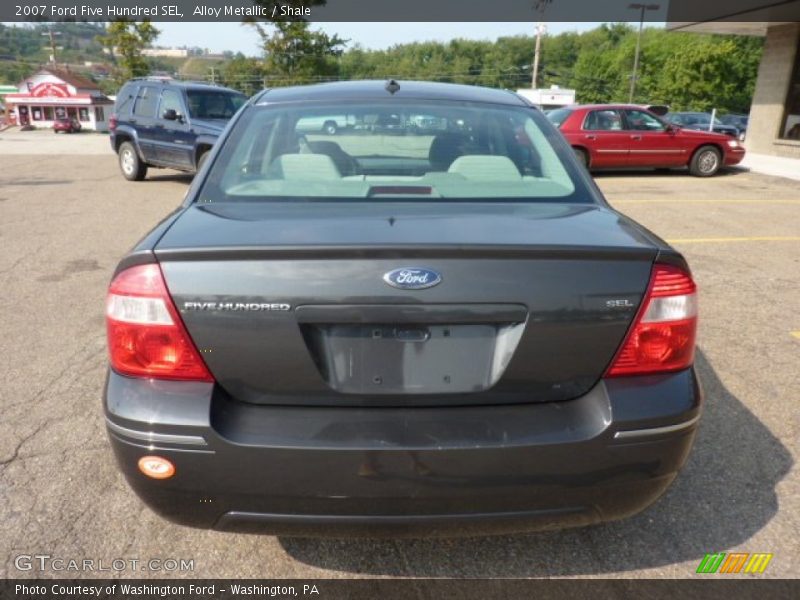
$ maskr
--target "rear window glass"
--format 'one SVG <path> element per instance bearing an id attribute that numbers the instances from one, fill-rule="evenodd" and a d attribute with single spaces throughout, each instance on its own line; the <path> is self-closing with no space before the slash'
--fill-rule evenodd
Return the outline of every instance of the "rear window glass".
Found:
<path id="1" fill-rule="evenodd" d="M 225 142 L 200 192 L 199 202 L 264 200 L 365 199 L 400 198 L 419 201 L 486 200 L 593 202 L 593 198 L 584 188 L 571 163 L 565 164 L 552 143 L 564 143 L 539 112 L 530 108 L 468 103 L 393 101 L 375 103 L 323 105 L 315 103 L 257 106 L 244 113 Z"/>
<path id="2" fill-rule="evenodd" d="M 134 98 L 134 94 L 136 90 L 135 86 L 129 84 L 125 84 L 117 95 L 114 110 L 114 112 L 119 115 L 123 114 L 123 112 L 128 110 Z"/>
<path id="3" fill-rule="evenodd" d="M 546 115 L 551 122 L 558 127 L 569 117 L 572 112 L 570 109 L 554 109 L 547 112 Z"/>
<path id="4" fill-rule="evenodd" d="M 246 101 L 246 97 L 244 95 L 227 92 L 187 90 L 188 108 L 190 116 L 199 119 L 230 119 Z"/>
<path id="5" fill-rule="evenodd" d="M 133 112 L 134 115 L 144 117 L 154 117 L 156 107 L 159 97 L 158 89 L 146 86 L 142 86 L 140 89 L 135 101 Z"/>

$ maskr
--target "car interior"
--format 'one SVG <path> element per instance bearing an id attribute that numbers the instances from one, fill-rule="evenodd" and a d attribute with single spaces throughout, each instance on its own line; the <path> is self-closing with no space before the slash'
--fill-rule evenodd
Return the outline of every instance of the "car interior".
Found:
<path id="1" fill-rule="evenodd" d="M 297 120 L 310 118 L 308 112 L 275 110 L 258 115 L 245 133 L 218 184 L 226 196 L 274 196 L 333 197 L 422 196 L 448 198 L 565 196 L 575 191 L 570 178 L 545 136 L 529 116 L 519 111 L 463 109 L 450 115 L 440 110 L 430 115 L 420 108 L 409 107 L 405 112 L 377 113 L 374 108 L 359 112 L 350 120 L 356 125 L 335 134 L 298 131 Z M 396 130 L 389 132 L 375 125 L 391 118 Z M 325 122 L 324 112 L 313 112 L 314 121 Z M 436 128 L 426 129 L 419 123 L 436 123 Z M 212 172 L 212 181 L 219 175 Z"/>

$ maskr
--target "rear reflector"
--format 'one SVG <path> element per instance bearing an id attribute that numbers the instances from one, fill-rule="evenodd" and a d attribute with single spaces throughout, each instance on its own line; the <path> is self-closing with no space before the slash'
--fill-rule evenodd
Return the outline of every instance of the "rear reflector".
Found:
<path id="1" fill-rule="evenodd" d="M 135 266 L 120 273 L 111 283 L 106 301 L 106 316 L 109 352 L 111 365 L 120 374 L 137 377 L 202 381 L 213 382 L 212 377 L 185 329 L 166 288 L 160 268 L 157 264 Z"/>
<path id="2" fill-rule="evenodd" d="M 656 264 L 653 268 L 647 292 L 634 323 L 606 373 L 606 377 L 647 374 L 680 370 L 687 368 L 693 363 L 695 346 L 698 307 L 696 285 L 689 274 L 675 266 Z"/>
<path id="3" fill-rule="evenodd" d="M 175 473 L 175 468 L 172 462 L 162 457 L 156 456 L 144 456 L 138 460 L 138 468 L 143 474 L 154 479 L 166 479 L 172 477 Z"/>

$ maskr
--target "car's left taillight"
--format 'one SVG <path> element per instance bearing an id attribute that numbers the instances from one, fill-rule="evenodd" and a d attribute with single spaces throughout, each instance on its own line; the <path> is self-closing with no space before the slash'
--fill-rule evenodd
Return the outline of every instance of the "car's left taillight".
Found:
<path id="1" fill-rule="evenodd" d="M 116 114 L 112 114 L 109 119 L 109 128 L 111 132 L 115 131 L 118 125 L 118 119 Z"/>
<path id="2" fill-rule="evenodd" d="M 110 284 L 106 305 L 106 317 L 109 353 L 112 368 L 120 374 L 136 377 L 213 382 L 213 378 L 186 330 L 168 292 L 160 267 L 156 264 L 134 266 L 119 273 Z"/>
<path id="3" fill-rule="evenodd" d="M 694 358 L 697 322 L 697 287 L 689 273 L 675 266 L 663 264 L 655 264 L 652 269 L 649 285 L 636 319 L 606 373 L 606 377 L 650 374 L 675 371 L 685 369 L 692 365 Z"/>

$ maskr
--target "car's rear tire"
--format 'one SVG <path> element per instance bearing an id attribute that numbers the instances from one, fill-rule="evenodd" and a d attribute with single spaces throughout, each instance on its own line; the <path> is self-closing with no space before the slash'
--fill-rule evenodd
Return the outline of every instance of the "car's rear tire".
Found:
<path id="1" fill-rule="evenodd" d="M 146 177 L 147 171 L 147 164 L 141 161 L 132 143 L 128 142 L 123 142 L 120 146 L 118 151 L 119 165 L 124 177 L 130 181 L 141 181 Z"/>
<path id="2" fill-rule="evenodd" d="M 338 129 L 337 124 L 333 121 L 328 121 L 323 124 L 323 129 L 327 134 L 331 135 L 335 135 Z"/>
<path id="3" fill-rule="evenodd" d="M 689 165 L 689 171 L 692 175 L 700 177 L 709 177 L 715 175 L 718 171 L 722 162 L 721 154 L 718 149 L 712 146 L 702 146 L 693 155 Z"/>
<path id="4" fill-rule="evenodd" d="M 580 148 L 573 148 L 576 157 L 581 164 L 588 169 L 589 167 L 589 158 L 588 153 L 584 150 Z"/>

